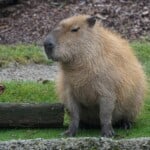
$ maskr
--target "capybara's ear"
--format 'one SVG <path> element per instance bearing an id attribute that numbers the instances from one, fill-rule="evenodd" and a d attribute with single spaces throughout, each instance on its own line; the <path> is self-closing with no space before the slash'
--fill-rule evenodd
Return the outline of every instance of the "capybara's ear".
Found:
<path id="1" fill-rule="evenodd" d="M 87 18 L 87 22 L 89 26 L 89 27 L 93 27 L 95 25 L 96 21 L 96 17 L 94 16 L 90 16 L 92 17 Z"/>

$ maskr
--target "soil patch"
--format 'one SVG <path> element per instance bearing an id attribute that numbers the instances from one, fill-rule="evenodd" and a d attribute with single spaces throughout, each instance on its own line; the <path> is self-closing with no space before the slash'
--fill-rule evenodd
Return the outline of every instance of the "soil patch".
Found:
<path id="1" fill-rule="evenodd" d="M 77 14 L 83 14 L 96 15 L 99 19 L 105 26 L 117 31 L 124 37 L 130 40 L 133 40 L 145 37 L 150 37 L 150 6 L 150 1 L 148 0 L 140 1 L 142 0 L 117 0 L 113 1 L 109 0 L 102 0 L 94 3 L 83 0 L 78 1 L 74 4 L 57 1 L 43 0 L 20 0 L 20 3 L 16 5 L 12 5 L 8 7 L 4 7 L 4 6 L 0 8 L 0 44 L 25 43 L 31 43 L 35 42 L 41 44 L 44 38 L 59 21 L 67 17 Z"/>

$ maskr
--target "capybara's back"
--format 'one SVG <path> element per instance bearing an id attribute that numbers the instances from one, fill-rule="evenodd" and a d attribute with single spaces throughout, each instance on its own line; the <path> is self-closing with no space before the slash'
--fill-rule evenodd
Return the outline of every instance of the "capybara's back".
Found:
<path id="1" fill-rule="evenodd" d="M 126 128 L 130 127 L 131 123 L 136 119 L 142 105 L 145 91 L 145 78 L 143 70 L 139 62 L 135 56 L 127 41 L 123 39 L 118 35 L 106 29 L 99 24 L 94 17 L 92 17 L 85 15 L 79 15 L 63 20 L 51 33 L 45 41 L 45 50 L 49 58 L 58 61 L 60 65 L 60 72 L 58 82 L 57 81 L 59 95 L 69 112 L 72 120 L 68 130 L 64 133 L 72 137 L 76 132 L 80 121 L 81 123 L 88 125 L 101 125 L 102 131 L 101 130 L 103 136 L 112 136 L 114 132 L 113 131 L 112 125 L 117 124 Z"/>

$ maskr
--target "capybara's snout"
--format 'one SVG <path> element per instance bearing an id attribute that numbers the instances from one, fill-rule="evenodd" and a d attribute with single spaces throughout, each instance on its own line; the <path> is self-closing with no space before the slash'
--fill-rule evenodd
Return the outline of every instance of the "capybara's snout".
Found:
<path id="1" fill-rule="evenodd" d="M 44 46 L 45 52 L 48 58 L 51 59 L 53 51 L 55 47 L 55 43 L 52 35 L 50 35 L 52 34 L 48 35 L 44 41 Z"/>

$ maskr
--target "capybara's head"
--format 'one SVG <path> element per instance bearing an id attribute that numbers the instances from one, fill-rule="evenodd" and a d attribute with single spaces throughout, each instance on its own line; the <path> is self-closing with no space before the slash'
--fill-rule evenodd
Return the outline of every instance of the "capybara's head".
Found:
<path id="1" fill-rule="evenodd" d="M 96 18 L 91 16 L 85 15 L 77 15 L 79 16 L 74 16 L 63 20 L 56 26 L 46 38 L 44 42 L 44 45 L 45 51 L 49 59 L 53 59 L 52 60 L 66 63 L 74 60 L 78 58 L 82 55 L 84 55 L 85 51 L 88 53 L 89 48 L 92 44 L 91 43 L 93 40 L 92 33 L 96 22 Z"/>

